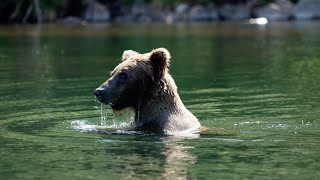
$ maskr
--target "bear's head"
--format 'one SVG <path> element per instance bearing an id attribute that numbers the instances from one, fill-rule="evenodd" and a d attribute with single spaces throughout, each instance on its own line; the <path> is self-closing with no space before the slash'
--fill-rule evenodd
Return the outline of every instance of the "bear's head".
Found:
<path id="1" fill-rule="evenodd" d="M 165 75 L 167 73 L 170 59 L 170 54 L 167 49 L 163 48 L 159 48 L 151 51 L 151 52 L 143 54 L 130 50 L 124 51 L 122 57 L 122 62 L 110 73 L 111 77 L 97 88 L 94 92 L 95 95 L 98 100 L 99 101 L 104 104 L 108 104 L 115 110 L 120 110 L 129 107 L 136 109 L 140 106 L 142 100 L 148 97 L 152 97 L 152 93 L 154 93 L 156 88 L 161 84 L 161 80 Z"/>

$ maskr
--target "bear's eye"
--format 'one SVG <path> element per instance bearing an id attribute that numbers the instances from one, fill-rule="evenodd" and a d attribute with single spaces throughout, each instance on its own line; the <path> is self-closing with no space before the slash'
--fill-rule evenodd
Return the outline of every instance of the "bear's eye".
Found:
<path id="1" fill-rule="evenodd" d="M 123 72 L 122 72 L 118 74 L 119 78 L 122 80 L 126 80 L 128 78 L 128 74 Z"/>

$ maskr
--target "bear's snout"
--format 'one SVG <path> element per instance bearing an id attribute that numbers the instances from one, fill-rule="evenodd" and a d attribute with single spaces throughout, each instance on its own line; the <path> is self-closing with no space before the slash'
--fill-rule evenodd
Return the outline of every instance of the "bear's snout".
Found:
<path id="1" fill-rule="evenodd" d="M 94 95 L 96 96 L 97 100 L 101 102 L 102 103 L 106 101 L 106 90 L 103 88 L 98 88 L 94 90 Z"/>
<path id="2" fill-rule="evenodd" d="M 100 88 L 98 88 L 94 90 L 94 91 L 95 96 L 99 97 L 97 96 L 102 96 L 105 92 L 105 90 Z"/>

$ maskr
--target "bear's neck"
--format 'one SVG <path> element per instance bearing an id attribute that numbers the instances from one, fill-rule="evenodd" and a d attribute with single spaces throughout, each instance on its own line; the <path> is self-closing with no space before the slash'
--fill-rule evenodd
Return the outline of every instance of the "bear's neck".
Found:
<path id="1" fill-rule="evenodd" d="M 166 74 L 159 84 L 155 87 L 155 91 L 151 94 L 146 95 L 142 100 L 140 105 L 136 110 L 136 122 L 138 126 L 148 126 L 147 129 L 163 129 L 167 122 L 171 116 L 178 115 L 187 111 L 179 96 L 175 82 L 169 74 Z"/>

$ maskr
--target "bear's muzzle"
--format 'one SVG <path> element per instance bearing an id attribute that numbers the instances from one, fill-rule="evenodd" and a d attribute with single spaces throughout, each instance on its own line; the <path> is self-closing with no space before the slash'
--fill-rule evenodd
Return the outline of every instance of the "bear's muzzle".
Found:
<path id="1" fill-rule="evenodd" d="M 99 102 L 104 103 L 108 102 L 107 101 L 106 94 L 106 90 L 102 88 L 98 88 L 94 90 L 94 94 Z"/>
<path id="2" fill-rule="evenodd" d="M 107 105 L 108 103 L 113 109 L 117 109 L 117 105 L 113 102 L 116 102 L 116 99 L 114 93 L 112 93 L 105 88 L 101 87 L 98 88 L 94 90 L 94 94 L 96 97 L 96 98 L 99 102 Z"/>
<path id="3" fill-rule="evenodd" d="M 105 90 L 100 88 L 98 88 L 94 90 L 94 93 L 96 97 L 100 97 L 101 96 L 105 93 Z"/>

